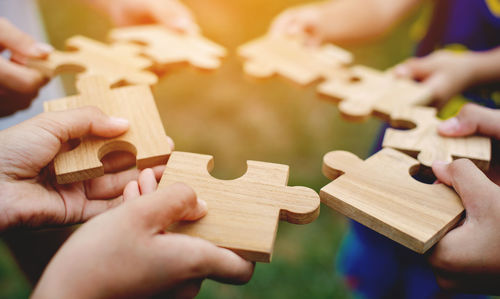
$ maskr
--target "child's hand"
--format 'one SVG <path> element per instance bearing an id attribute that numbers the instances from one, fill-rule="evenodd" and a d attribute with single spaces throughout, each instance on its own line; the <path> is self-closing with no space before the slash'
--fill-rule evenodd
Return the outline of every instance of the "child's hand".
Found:
<path id="1" fill-rule="evenodd" d="M 434 163 L 433 170 L 439 180 L 455 189 L 461 198 L 466 211 L 466 218 L 460 226 L 450 231 L 434 248 L 429 259 L 434 268 L 440 286 L 449 290 L 498 294 L 500 290 L 498 279 L 500 275 L 500 210 L 500 187 L 492 181 L 484 174 L 469 160 L 462 159 L 449 164 Z M 466 105 L 457 117 L 443 123 L 440 128 L 440 133 L 447 136 L 464 136 L 478 133 L 500 139 L 500 111 L 491 110 L 474 105 Z"/>
<path id="2" fill-rule="evenodd" d="M 321 5 L 312 5 L 310 4 L 289 9 L 278 16 L 273 22 L 270 29 L 270 33 L 273 35 L 283 35 L 295 37 L 304 38 L 307 45 L 314 46 L 319 46 L 325 41 L 326 35 L 324 28 L 326 21 L 325 23 L 322 7 Z"/>
<path id="3" fill-rule="evenodd" d="M 229 250 L 218 247 L 207 241 L 185 235 L 163 232 L 171 225 L 182 220 L 197 220 L 207 213 L 206 203 L 198 199 L 192 189 L 183 184 L 174 184 L 150 194 L 131 200 L 117 208 L 96 217 L 81 227 L 63 246 L 48 266 L 33 294 L 33 298 L 143 298 L 161 294 L 167 298 L 191 298 L 196 296 L 204 279 L 208 278 L 227 283 L 241 284 L 246 282 L 251 278 L 254 266 Z"/>
<path id="4" fill-rule="evenodd" d="M 87 0 L 89 1 L 109 15 L 114 24 L 118 26 L 127 26 L 156 23 L 164 25 L 169 28 L 182 32 L 193 33 L 198 32 L 199 28 L 190 10 L 177 0 Z"/>
<path id="5" fill-rule="evenodd" d="M 37 95 L 40 88 L 46 83 L 46 79 L 40 72 L 23 66 L 29 58 L 45 58 L 53 50 L 49 45 L 38 43 L 29 36 L 15 27 L 6 19 L 0 17 L 0 52 L 6 50 L 10 51 L 11 57 L 10 61 L 0 56 L 0 117 L 11 114 L 19 110 L 27 108 L 31 102 Z"/>
<path id="6" fill-rule="evenodd" d="M 394 72 L 399 76 L 414 79 L 420 81 L 432 91 L 435 100 L 437 101 L 438 105 L 442 105 L 452 97 L 464 91 L 472 85 L 474 73 L 471 71 L 473 68 L 473 61 L 472 56 L 468 53 L 456 53 L 445 50 L 441 50 L 422 58 L 412 58 L 401 64 L 395 67 Z"/>
<path id="7" fill-rule="evenodd" d="M 138 177 L 139 171 L 135 169 L 129 170 L 130 166 L 135 164 L 135 159 L 132 155 L 110 154 L 102 160 L 107 175 L 84 182 L 65 185 L 57 184 L 50 170 L 49 165 L 56 155 L 67 146 L 68 141 L 89 134 L 102 137 L 113 137 L 124 133 L 129 127 L 127 120 L 108 117 L 94 106 L 62 112 L 45 113 L 23 123 L 0 132 L 0 209 L 3 213 L 0 222 L 0 231 L 19 226 L 36 228 L 49 225 L 65 225 L 83 222 L 94 216 L 119 204 L 123 201 L 122 193 L 126 184 Z M 159 166 L 154 168 L 157 179 L 161 176 L 164 166 Z"/>

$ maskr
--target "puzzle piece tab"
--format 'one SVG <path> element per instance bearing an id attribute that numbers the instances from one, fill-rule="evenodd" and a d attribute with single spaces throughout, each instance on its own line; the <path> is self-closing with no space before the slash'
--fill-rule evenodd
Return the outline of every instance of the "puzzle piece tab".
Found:
<path id="1" fill-rule="evenodd" d="M 66 41 L 66 46 L 70 51 L 67 52 L 55 51 L 45 60 L 33 60 L 29 61 L 28 66 L 35 68 L 41 71 L 50 78 L 62 72 L 78 72 L 77 79 L 89 76 L 97 75 L 105 77 L 108 82 L 113 86 L 142 84 L 151 85 L 156 84 L 158 80 L 157 76 L 151 72 L 146 70 L 152 66 L 152 62 L 145 58 L 139 56 L 140 47 L 135 45 L 107 45 L 97 41 L 81 36 L 74 36 Z"/>
<path id="2" fill-rule="evenodd" d="M 168 162 L 159 186 L 161 188 L 176 182 L 182 182 L 192 187 L 195 191 L 198 197 L 206 201 L 208 205 L 208 215 L 195 222 L 182 222 L 171 227 L 169 231 L 186 234 L 208 240 L 221 247 L 227 248 L 237 253 L 247 260 L 261 262 L 270 262 L 279 220 L 297 224 L 304 224 L 309 223 L 316 219 L 319 214 L 320 202 L 318 194 L 311 189 L 303 187 L 287 187 L 289 166 L 278 164 L 251 161 L 247 162 L 248 168 L 246 174 L 236 180 L 219 180 L 212 177 L 209 172 L 213 169 L 213 156 L 181 152 L 173 152 Z"/>
<path id="3" fill-rule="evenodd" d="M 284 37 L 265 36 L 248 43 L 240 47 L 238 51 L 239 55 L 245 59 L 244 70 L 248 75 L 258 78 L 267 78 L 278 74 L 291 80 L 301 85 L 307 85 L 321 78 L 336 77 L 336 74 L 346 72 L 342 67 L 353 62 L 352 54 L 340 48 L 333 45 L 326 45 L 319 48 L 312 48 L 308 47 L 296 39 Z"/>
<path id="4" fill-rule="evenodd" d="M 354 121 L 364 121 L 372 115 L 375 115 L 387 121 L 391 114 L 395 111 L 403 107 L 429 104 L 432 99 L 430 91 L 418 83 L 411 80 L 397 78 L 389 71 L 383 72 L 363 66 L 355 66 L 350 69 L 352 75 L 341 77 L 333 78 L 323 83 L 318 86 L 318 92 L 340 103 L 339 108 L 340 112 L 346 119 Z"/>
<path id="5" fill-rule="evenodd" d="M 188 63 L 200 69 L 215 69 L 221 66 L 221 58 L 225 56 L 226 52 L 225 48 L 209 40 L 198 34 L 192 34 L 180 33 L 158 25 L 149 25 L 145 26 L 136 26 L 123 28 L 113 29 L 110 34 L 110 40 L 117 42 L 136 42 L 144 45 L 141 52 L 154 61 L 158 66 L 163 67 L 173 64 L 182 63 Z"/>
<path id="6" fill-rule="evenodd" d="M 83 78 L 77 83 L 77 87 L 81 94 L 43 103 L 45 111 L 62 111 L 87 106 L 96 106 L 108 115 L 127 119 L 131 123 L 128 131 L 119 137 L 106 139 L 92 136 L 84 136 L 77 147 L 70 151 L 59 154 L 55 159 L 54 165 L 58 183 L 63 184 L 86 180 L 104 175 L 104 169 L 100 160 L 107 154 L 116 151 L 127 151 L 136 155 L 137 167 L 141 169 L 165 163 L 171 151 L 165 132 L 150 89 L 147 85 L 141 85 L 110 89 L 105 77 L 92 76 Z"/>
<path id="7" fill-rule="evenodd" d="M 389 128 L 386 131 L 383 142 L 383 147 L 390 147 L 404 152 L 418 159 L 425 167 L 431 167 L 434 161 L 452 162 L 454 158 L 467 158 L 474 162 L 477 166 L 483 170 L 487 170 L 491 159 L 491 138 L 479 136 L 457 137 L 444 137 L 439 134 L 437 128 L 442 121 L 437 118 L 437 109 L 428 107 L 408 107 L 395 112 L 391 116 L 392 120 L 391 125 L 397 128 L 411 128 L 415 126 L 413 129 L 403 131 Z"/>
<path id="8" fill-rule="evenodd" d="M 413 158 L 395 150 L 386 148 L 364 161 L 360 159 L 352 153 L 340 151 L 330 152 L 324 156 L 323 173 L 333 181 L 321 189 L 320 196 L 323 203 L 350 218 L 419 253 L 424 253 L 443 237 L 460 219 L 464 209 L 460 199 L 453 190 L 442 184 L 427 185 L 411 178 L 410 172 L 415 170 L 419 163 Z"/>

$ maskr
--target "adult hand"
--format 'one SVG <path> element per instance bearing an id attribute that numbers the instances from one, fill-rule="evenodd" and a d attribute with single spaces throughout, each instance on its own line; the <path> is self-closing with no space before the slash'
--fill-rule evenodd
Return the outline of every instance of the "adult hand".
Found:
<path id="1" fill-rule="evenodd" d="M 68 111 L 44 113 L 20 124 L 0 132 L 0 202 L 0 208 L 3 212 L 0 222 L 0 231 L 18 226 L 36 228 L 44 226 L 73 224 L 83 222 L 96 215 L 121 203 L 124 199 L 121 195 L 126 184 L 138 177 L 140 171 L 128 168 L 135 163 L 135 157 L 129 155 L 111 154 L 103 159 L 104 169 L 107 174 L 99 178 L 83 182 L 64 185 L 58 185 L 48 166 L 56 155 L 67 146 L 68 141 L 90 134 L 102 137 L 114 137 L 124 133 L 129 127 L 128 121 L 107 116 L 96 107 L 88 107 Z M 154 168 L 158 180 L 162 173 L 163 166 Z"/>
<path id="2" fill-rule="evenodd" d="M 190 298 L 196 296 L 203 280 L 208 278 L 227 283 L 241 284 L 246 282 L 251 278 L 254 266 L 229 250 L 218 247 L 207 241 L 185 235 L 163 232 L 173 223 L 183 220 L 196 220 L 204 216 L 207 211 L 206 203 L 198 199 L 192 189 L 183 184 L 175 184 L 133 200 L 131 200 L 117 208 L 96 217 L 81 227 L 65 244 L 48 266 L 33 294 L 33 298 L 134 298 L 142 298 L 162 294 L 169 298 L 185 297 Z"/>
<path id="3" fill-rule="evenodd" d="M 438 105 L 442 105 L 452 97 L 464 91 L 472 85 L 474 73 L 472 71 L 474 62 L 473 57 L 470 53 L 457 53 L 447 50 L 440 50 L 422 58 L 412 58 L 395 67 L 394 71 L 397 76 L 413 79 L 421 81 L 423 85 L 428 87 L 431 91 Z"/>
<path id="4" fill-rule="evenodd" d="M 500 276 L 500 237 L 498 233 L 500 220 L 500 181 L 494 182 L 478 169 L 471 161 L 463 159 L 449 164 L 435 163 L 432 170 L 440 181 L 454 188 L 462 199 L 466 212 L 466 218 L 458 227 L 450 231 L 434 248 L 429 257 L 430 262 L 434 268 L 439 285 L 447 290 L 471 292 L 500 294 L 500 287 L 498 283 Z M 500 115 L 500 111 L 484 108 L 474 105 L 466 105 L 457 117 L 444 122 L 439 129 L 441 134 L 448 136 L 464 136 L 478 133 L 500 139 L 500 125 L 498 121 Z M 498 172 L 498 168 L 493 167 L 493 171 Z"/>
<path id="5" fill-rule="evenodd" d="M 193 33 L 198 32 L 199 28 L 190 10 L 178 0 L 87 0 L 109 15 L 113 23 L 118 26 L 127 26 L 156 23 L 164 25 L 169 28 L 182 32 Z"/>
<path id="6" fill-rule="evenodd" d="M 52 47 L 46 44 L 38 43 L 28 35 L 15 27 L 6 18 L 0 18 L 0 52 L 7 50 L 11 52 L 10 60 L 0 56 L 0 117 L 9 115 L 19 110 L 29 107 L 32 101 L 37 95 L 39 90 L 47 81 L 43 74 L 38 71 L 24 66 L 29 58 L 45 58 L 52 51 Z"/>

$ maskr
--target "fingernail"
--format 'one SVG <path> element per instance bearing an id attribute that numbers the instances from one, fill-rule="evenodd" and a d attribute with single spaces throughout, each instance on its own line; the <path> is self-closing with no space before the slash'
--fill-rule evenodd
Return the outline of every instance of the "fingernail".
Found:
<path id="1" fill-rule="evenodd" d="M 433 166 L 442 167 L 446 166 L 450 164 L 450 162 L 444 161 L 434 161 L 433 164 Z"/>
<path id="2" fill-rule="evenodd" d="M 408 68 L 404 65 L 399 65 L 394 68 L 394 73 L 396 76 L 403 77 L 410 77 L 410 72 Z"/>
<path id="3" fill-rule="evenodd" d="M 458 131 L 460 126 L 460 124 L 457 118 L 455 117 L 453 117 L 439 124 L 439 130 L 448 133 L 454 133 Z"/>
<path id="4" fill-rule="evenodd" d="M 197 198 L 197 202 L 198 206 L 205 210 L 209 209 L 208 208 L 208 206 L 206 202 L 206 201 L 203 200 L 199 198 Z"/>
<path id="5" fill-rule="evenodd" d="M 115 125 L 122 127 L 128 127 L 130 123 L 129 122 L 127 119 L 116 117 L 109 117 L 110 121 Z"/>
<path id="6" fill-rule="evenodd" d="M 41 57 L 45 56 L 51 53 L 54 49 L 52 46 L 44 43 L 36 43 L 29 51 L 32 56 Z"/>

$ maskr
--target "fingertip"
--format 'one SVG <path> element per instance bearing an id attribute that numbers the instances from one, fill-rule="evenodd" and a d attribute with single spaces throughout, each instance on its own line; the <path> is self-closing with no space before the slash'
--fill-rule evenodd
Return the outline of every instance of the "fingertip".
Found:
<path id="1" fill-rule="evenodd" d="M 129 129 L 130 123 L 127 119 L 116 117 L 111 116 L 110 118 L 109 116 L 109 121 L 112 126 L 119 131 L 125 131 Z"/>
<path id="2" fill-rule="evenodd" d="M 393 72 L 397 77 L 404 78 L 411 78 L 411 71 L 407 64 L 403 63 L 398 65 L 394 68 Z"/>
<path id="3" fill-rule="evenodd" d="M 200 212 L 204 217 L 208 211 L 208 206 L 207 202 L 199 198 L 197 198 L 197 205 Z"/>
<path id="4" fill-rule="evenodd" d="M 460 132 L 460 122 L 458 118 L 457 117 L 453 117 L 449 119 L 444 121 L 439 124 L 438 129 L 439 133 L 446 136 L 454 135 Z"/>
<path id="5" fill-rule="evenodd" d="M 140 192 L 143 195 L 149 194 L 155 192 L 158 186 L 158 184 L 153 169 L 149 168 L 142 170 L 141 172 L 138 179 Z"/>
<path id="6" fill-rule="evenodd" d="M 123 197 L 124 201 L 126 201 L 136 199 L 140 197 L 140 191 L 138 181 L 137 181 L 133 180 L 135 181 L 130 181 L 125 187 L 123 193 Z"/>
<path id="7" fill-rule="evenodd" d="M 175 149 L 175 143 L 171 137 L 167 136 L 167 143 L 169 144 L 171 151 L 174 151 Z"/>
<path id="8" fill-rule="evenodd" d="M 166 167 L 165 165 L 157 165 L 159 166 L 155 166 L 152 168 L 155 176 L 155 178 L 158 182 L 162 177 Z"/>
<path id="9" fill-rule="evenodd" d="M 437 161 L 433 162 L 432 167 L 433 172 L 438 180 L 439 181 L 448 185 L 450 184 L 450 181 L 447 175 L 447 170 L 450 164 L 449 162 L 443 161 Z"/>

